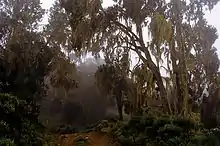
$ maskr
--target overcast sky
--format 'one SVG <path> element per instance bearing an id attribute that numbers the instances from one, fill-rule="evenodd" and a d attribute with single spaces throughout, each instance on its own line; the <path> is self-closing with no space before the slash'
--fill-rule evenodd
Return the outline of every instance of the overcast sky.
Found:
<path id="1" fill-rule="evenodd" d="M 208 21 L 208 23 L 216 27 L 218 31 L 218 34 L 220 34 L 220 15 L 219 17 L 220 13 L 220 3 L 218 3 L 211 12 L 207 12 L 206 17 L 206 18 Z M 42 7 L 45 9 L 49 9 L 52 5 L 54 1 L 55 0 L 41 0 L 42 2 Z M 219 39 L 215 42 L 214 46 L 218 49 L 219 58 L 220 56 L 220 36 Z M 104 1 L 103 5 L 106 6 L 111 5 L 113 2 L 110 0 L 104 0 Z M 43 21 L 44 24 L 47 23 L 47 17 L 45 17 L 45 19 Z"/>

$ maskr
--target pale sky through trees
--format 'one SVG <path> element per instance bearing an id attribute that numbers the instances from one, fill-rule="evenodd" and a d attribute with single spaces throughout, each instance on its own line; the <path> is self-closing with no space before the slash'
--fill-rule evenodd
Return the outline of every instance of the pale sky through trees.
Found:
<path id="1" fill-rule="evenodd" d="M 220 34 L 220 18 L 219 14 L 220 16 L 220 3 L 218 3 L 211 12 L 207 12 L 206 17 L 206 18 L 208 21 L 208 23 L 216 27 L 218 31 L 218 34 Z M 42 7 L 45 9 L 49 9 L 52 5 L 54 1 L 55 0 L 41 0 L 42 2 Z M 219 37 L 217 41 L 216 41 L 214 46 L 218 49 L 218 55 L 220 59 L 220 35 L 219 36 Z M 112 0 L 103 0 L 103 7 L 108 6 L 113 4 Z M 47 17 L 45 17 L 42 23 L 44 24 L 47 23 Z"/>

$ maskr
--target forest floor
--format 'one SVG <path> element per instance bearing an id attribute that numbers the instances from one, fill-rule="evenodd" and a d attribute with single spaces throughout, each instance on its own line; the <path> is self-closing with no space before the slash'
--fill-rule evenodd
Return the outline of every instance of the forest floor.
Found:
<path id="1" fill-rule="evenodd" d="M 113 142 L 111 138 L 110 138 L 105 134 L 97 132 L 90 132 L 88 133 L 79 133 L 63 135 L 60 136 L 58 142 L 60 146 L 120 146 L 120 144 Z"/>

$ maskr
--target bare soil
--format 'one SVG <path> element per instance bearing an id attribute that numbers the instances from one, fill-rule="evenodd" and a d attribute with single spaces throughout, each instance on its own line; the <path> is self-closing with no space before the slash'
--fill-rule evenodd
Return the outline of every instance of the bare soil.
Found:
<path id="1" fill-rule="evenodd" d="M 58 144 L 61 146 L 121 146 L 117 143 L 112 141 L 113 140 L 106 135 L 106 134 L 95 132 L 91 132 L 87 133 L 78 133 L 72 134 L 62 135 L 59 137 Z"/>

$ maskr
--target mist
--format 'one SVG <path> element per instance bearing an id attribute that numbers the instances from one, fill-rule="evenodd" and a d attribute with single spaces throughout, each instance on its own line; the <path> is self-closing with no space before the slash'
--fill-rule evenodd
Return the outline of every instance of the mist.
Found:
<path id="1" fill-rule="evenodd" d="M 99 66 L 105 63 L 103 59 L 86 58 L 85 60 L 77 64 L 77 80 L 79 84 L 78 88 L 70 91 L 67 95 L 67 97 L 64 96 L 62 89 L 55 89 L 47 96 L 43 102 L 41 110 L 41 116 L 42 121 L 46 121 L 46 124 L 54 126 L 62 125 L 67 124 L 77 127 L 85 126 L 97 123 L 99 121 L 117 116 L 118 114 L 114 98 L 101 95 L 97 88 L 94 74 L 97 70 Z M 71 56 L 73 60 L 76 57 Z"/>

